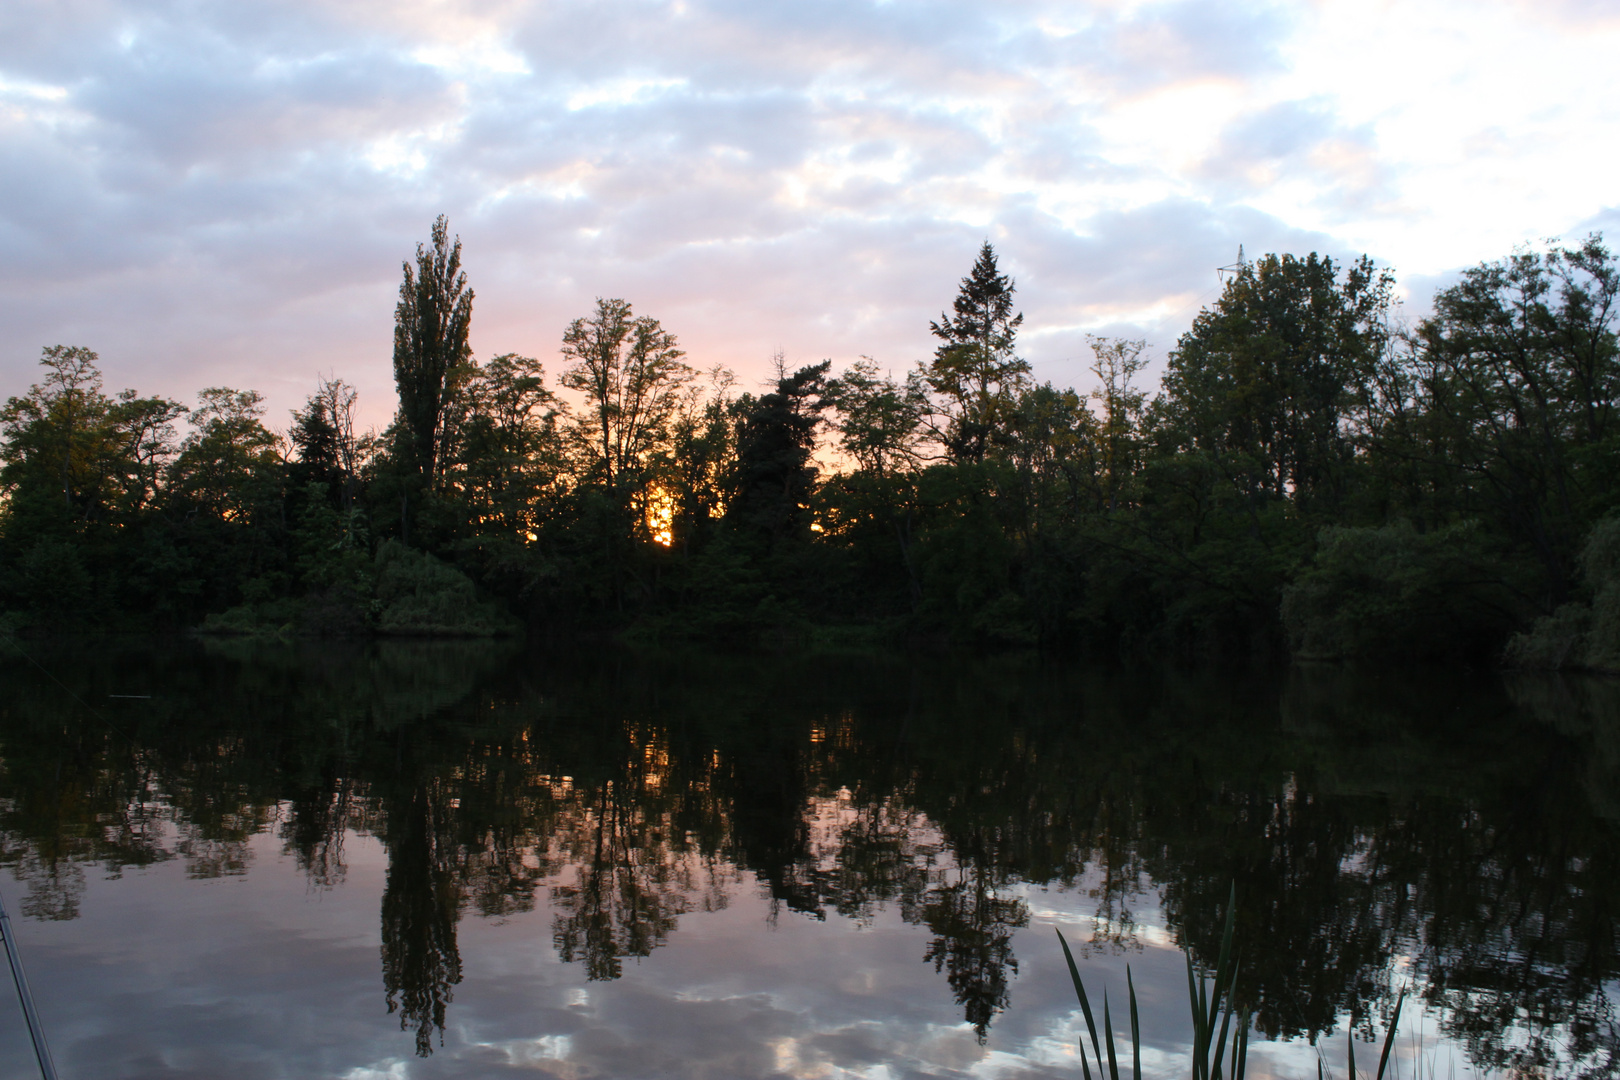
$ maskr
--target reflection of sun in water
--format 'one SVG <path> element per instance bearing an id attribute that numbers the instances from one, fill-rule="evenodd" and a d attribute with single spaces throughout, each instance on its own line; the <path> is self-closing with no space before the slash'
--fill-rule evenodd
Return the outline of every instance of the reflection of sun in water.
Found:
<path id="1" fill-rule="evenodd" d="M 645 519 L 648 530 L 653 540 L 662 546 L 669 547 L 673 542 L 673 525 L 675 513 L 675 500 L 673 495 L 664 488 L 655 486 L 649 489 L 647 496 Z"/>

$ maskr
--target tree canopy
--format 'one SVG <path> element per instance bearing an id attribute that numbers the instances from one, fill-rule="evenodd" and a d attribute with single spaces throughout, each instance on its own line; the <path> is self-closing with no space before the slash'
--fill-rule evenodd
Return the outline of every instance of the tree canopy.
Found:
<path id="1" fill-rule="evenodd" d="M 1410 329 L 1395 318 L 1393 274 L 1369 261 L 1277 253 L 1241 262 L 1165 357 L 1156 388 L 1146 341 L 1094 336 L 1087 392 L 1037 381 L 1017 350 L 1015 283 L 986 242 L 933 330 L 935 354 L 895 374 L 871 358 L 778 367 L 764 386 L 740 388 L 731 372 L 694 368 L 671 330 L 624 299 L 601 299 L 561 332 L 557 372 L 516 351 L 476 360 L 469 346 L 473 291 L 443 217 L 404 265 L 393 340 L 398 409 L 388 432 L 356 431 L 356 391 L 336 376 L 322 378 L 280 434 L 253 390 L 206 388 L 194 405 L 104 389 L 99 356 L 81 345 L 45 348 L 39 381 L 0 408 L 0 613 L 23 626 L 198 625 L 239 633 L 504 632 L 528 623 L 661 637 L 800 638 L 819 632 L 1006 645 L 1067 643 L 1101 649 L 1467 656 L 1603 666 L 1620 653 L 1620 593 L 1610 589 L 1604 545 L 1620 477 L 1620 342 L 1616 333 L 1620 262 L 1600 238 L 1520 252 L 1467 270 Z"/>

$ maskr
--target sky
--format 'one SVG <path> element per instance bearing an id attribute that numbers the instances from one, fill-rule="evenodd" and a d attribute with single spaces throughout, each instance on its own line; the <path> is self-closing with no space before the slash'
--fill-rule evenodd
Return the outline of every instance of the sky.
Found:
<path id="1" fill-rule="evenodd" d="M 1022 352 L 1041 381 L 1089 386 L 1087 333 L 1143 337 L 1158 361 L 1220 288 L 1216 270 L 1244 251 L 1368 255 L 1397 272 L 1411 317 L 1460 269 L 1551 238 L 1620 231 L 1615 139 L 1620 132 L 1620 7 L 1609 0 L 1319 0 L 1285 3 L 1124 0 L 831 0 L 796 4 L 740 0 L 274 0 L 6 0 L 0 21 L 0 398 L 27 390 L 43 345 L 84 345 L 98 351 L 108 384 L 190 400 L 205 385 L 260 389 L 278 426 L 326 374 L 358 385 L 364 419 L 381 426 L 392 413 L 391 326 L 402 266 L 442 212 L 461 241 L 475 303 L 471 342 L 477 359 L 519 351 L 557 371 L 561 333 L 599 297 L 623 297 L 677 335 L 695 367 L 725 366 L 757 386 L 779 350 L 789 365 L 870 356 L 898 375 L 933 352 L 929 330 L 987 238 L 1018 285 Z"/>

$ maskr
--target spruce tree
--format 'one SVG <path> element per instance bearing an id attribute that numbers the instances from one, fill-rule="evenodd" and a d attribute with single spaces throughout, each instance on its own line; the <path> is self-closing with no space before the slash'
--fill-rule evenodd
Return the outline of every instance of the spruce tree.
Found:
<path id="1" fill-rule="evenodd" d="M 958 461 L 981 461 L 999 440 L 1018 394 L 1027 384 L 1030 366 L 1014 353 L 1016 333 L 1024 316 L 1013 313 L 1014 282 L 998 270 L 995 252 L 985 240 L 969 276 L 963 279 L 954 306 L 955 316 L 942 313 L 940 321 L 930 323 L 933 334 L 942 342 L 925 374 L 930 389 L 948 399 L 949 421 L 944 435 L 947 451 Z"/>

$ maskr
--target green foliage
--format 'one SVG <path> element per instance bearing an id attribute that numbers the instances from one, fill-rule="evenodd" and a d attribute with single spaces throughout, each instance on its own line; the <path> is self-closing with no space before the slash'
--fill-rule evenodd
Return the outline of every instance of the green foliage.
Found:
<path id="1" fill-rule="evenodd" d="M 1362 405 L 1361 392 L 1382 349 L 1393 278 L 1363 257 L 1342 275 L 1331 259 L 1312 254 L 1304 259 L 1275 255 L 1240 264 L 1213 308 L 1204 310 L 1171 353 L 1155 421 L 1162 448 L 1207 454 L 1226 483 L 1252 503 L 1286 499 L 1305 510 L 1333 511 L 1343 502 L 1352 456 L 1350 435 Z"/>
<path id="2" fill-rule="evenodd" d="M 915 468 L 920 462 L 920 430 L 927 407 L 926 393 L 916 377 L 898 385 L 891 377 L 879 375 L 879 366 L 869 357 L 863 357 L 827 384 L 822 399 L 837 413 L 832 425 L 838 436 L 838 448 L 855 462 L 859 469 L 882 476 L 892 471 Z"/>
<path id="3" fill-rule="evenodd" d="M 669 330 L 622 299 L 601 299 L 562 334 L 563 368 L 553 386 L 539 360 L 512 352 L 476 363 L 469 350 L 472 291 L 443 217 L 405 268 L 394 326 L 398 412 L 384 434 L 357 432 L 355 391 L 337 378 L 322 379 L 283 435 L 267 427 L 257 392 L 205 389 L 183 440 L 175 427 L 188 410 L 166 399 L 104 393 L 95 353 L 66 345 L 44 350 L 42 380 L 0 409 L 0 606 L 43 626 L 182 625 L 337 636 L 376 632 L 488 632 L 481 595 L 526 624 L 697 640 L 803 639 L 818 625 L 980 646 L 1079 645 L 1106 651 L 1335 657 L 1499 656 L 1511 633 L 1544 616 L 1510 651 L 1518 665 L 1620 668 L 1620 589 L 1580 546 L 1612 509 L 1619 486 L 1620 264 L 1598 238 L 1477 266 L 1437 296 L 1433 315 L 1408 335 L 1390 329 L 1392 277 L 1369 262 L 1280 254 L 1243 262 L 1173 348 L 1158 395 L 1138 382 L 1149 364 L 1143 341 L 1092 337 L 1091 392 L 1034 381 L 1016 350 L 1015 288 L 986 242 L 934 330 L 936 355 L 897 381 L 866 356 L 838 372 L 830 360 L 778 372 L 764 390 L 738 396 L 723 368 L 700 380 Z"/>
<path id="4" fill-rule="evenodd" d="M 929 388 L 943 399 L 946 425 L 941 439 L 954 460 L 968 462 L 982 461 L 999 444 L 1018 393 L 1027 383 L 1030 366 L 1015 354 L 1016 334 L 1024 316 L 1013 314 L 1014 283 L 999 271 L 993 247 L 985 240 L 970 273 L 962 282 L 953 304 L 954 315 L 944 313 L 929 328 L 941 342 L 932 361 L 921 373 Z"/>
<path id="5" fill-rule="evenodd" d="M 1147 364 L 1142 355 L 1146 342 L 1087 336 L 1095 356 L 1090 371 L 1099 382 L 1091 397 L 1102 406 L 1093 441 L 1096 457 L 1092 473 L 1100 483 L 1096 492 L 1098 507 L 1113 513 L 1128 494 L 1132 478 L 1140 466 L 1141 442 L 1140 434 L 1147 394 L 1133 383 Z"/>
<path id="6" fill-rule="evenodd" d="M 267 588 L 253 589 L 250 582 L 246 594 L 258 598 L 220 612 L 207 615 L 199 629 L 201 633 L 209 635 L 259 637 L 286 637 L 297 633 L 302 604 L 294 598 L 264 599 L 261 594 L 269 592 Z"/>
<path id="7" fill-rule="evenodd" d="M 262 424 L 262 396 L 255 391 L 241 391 L 220 387 L 200 391 L 199 404 L 190 417 L 195 430 L 181 445 L 179 454 L 171 468 L 165 491 L 172 505 L 213 520 L 263 526 L 266 515 L 279 514 L 284 462 L 279 438 Z"/>
<path id="8" fill-rule="evenodd" d="M 803 367 L 791 375 L 779 369 L 773 389 L 756 400 L 747 395 L 733 406 L 737 417 L 733 493 L 726 512 L 727 521 L 746 534 L 772 547 L 788 541 L 808 539 L 811 503 L 818 473 L 812 459 L 825 401 L 825 380 L 831 361 Z"/>
<path id="9" fill-rule="evenodd" d="M 1031 645 L 1038 636 L 1025 611 L 1025 602 L 1016 589 L 1017 546 L 997 517 L 992 482 L 996 471 L 993 467 L 940 465 L 924 471 L 917 496 L 929 513 L 911 555 L 917 567 L 921 593 L 916 618 L 919 629 L 972 642 L 986 642 L 1003 645 Z"/>
<path id="10" fill-rule="evenodd" d="M 709 372 L 710 391 L 707 395 L 696 385 L 688 385 L 671 424 L 671 437 L 666 450 L 657 458 L 656 485 L 666 501 L 669 546 L 688 556 L 716 537 L 716 525 L 722 517 L 733 487 L 737 440 L 735 403 L 729 394 L 734 378 L 728 370 L 717 367 Z"/>
<path id="11" fill-rule="evenodd" d="M 21 397 L 11 397 L 0 411 L 0 485 L 5 491 L 4 521 L 11 532 L 79 534 L 85 529 L 113 524 L 150 508 L 176 451 L 174 423 L 187 409 L 163 398 L 140 398 L 131 390 L 110 398 L 103 393 L 97 354 L 83 347 L 53 346 L 44 349 L 40 364 L 47 371 L 44 380 Z"/>
<path id="12" fill-rule="evenodd" d="M 564 335 L 562 352 L 569 364 L 561 379 L 562 385 L 585 396 L 585 410 L 574 432 L 579 451 L 607 488 L 636 492 L 648 479 L 647 471 L 654 455 L 664 447 L 681 402 L 681 391 L 693 377 L 693 370 L 679 359 L 684 355 L 673 336 L 651 316 L 636 317 L 628 300 L 598 298 L 593 316 L 573 320 Z"/>
<path id="13" fill-rule="evenodd" d="M 1397 399 L 1385 406 L 1392 415 L 1386 444 L 1393 454 L 1423 463 L 1425 485 L 1413 493 L 1436 509 L 1480 517 L 1540 562 L 1551 603 L 1561 603 L 1574 585 L 1580 539 L 1615 502 L 1615 482 L 1620 476 L 1620 433 L 1614 408 L 1620 385 L 1620 353 L 1614 329 L 1620 316 L 1620 263 L 1595 235 L 1579 247 L 1517 252 L 1510 258 L 1470 268 L 1456 285 L 1435 296 L 1435 315 L 1419 324 L 1404 358 Z"/>
<path id="14" fill-rule="evenodd" d="M 667 612 L 638 622 L 631 630 L 631 640 L 677 641 L 681 640 L 716 641 L 747 645 L 797 629 L 800 622 L 771 594 L 765 575 L 747 551 L 727 535 L 685 558 L 665 586 L 669 600 Z"/>
<path id="15" fill-rule="evenodd" d="M 1252 1010 L 1237 1006 L 1238 966 L 1233 942 L 1236 923 L 1236 886 L 1229 894 L 1219 956 L 1212 974 L 1197 971 L 1190 950 L 1184 950 L 1192 1025 L 1191 1080 L 1242 1080 L 1246 1073 L 1248 1040 L 1253 1017 Z M 1079 1042 L 1083 1077 L 1090 1080 L 1094 1061 L 1099 1080 L 1122 1080 L 1113 1026 L 1105 990 L 1102 1027 L 1106 1034 L 1107 1064 L 1105 1068 L 1095 1017 L 1078 967 L 1061 929 L 1057 933 L 1090 1038 L 1092 1057 L 1088 1062 L 1084 1038 Z M 1127 990 L 1131 1038 L 1131 1077 L 1141 1080 L 1142 1053 L 1136 993 L 1127 964 Z M 1382 1080 L 1387 1072 L 1406 992 L 1403 988 L 1396 998 L 1373 1080 Z M 1347 1042 L 1347 1069 L 1351 1078 L 1357 1077 L 1354 1054 L 1354 1033 Z M 1318 1077 L 1324 1076 L 1325 1068 L 1318 1054 Z"/>
<path id="16" fill-rule="evenodd" d="M 1537 670 L 1564 670 L 1584 667 L 1592 621 L 1592 609 L 1585 604 L 1574 602 L 1562 605 L 1550 614 L 1537 619 L 1528 631 L 1512 636 L 1503 656 L 1510 667 Z"/>
<path id="17" fill-rule="evenodd" d="M 450 431 L 445 422 L 471 356 L 468 338 L 474 294 L 461 267 L 461 246 L 459 237 L 451 244 L 446 217 L 440 215 L 431 228 L 431 248 L 418 244 L 414 269 L 409 261 L 402 264 L 403 274 L 395 316 L 393 361 L 398 400 L 396 460 L 425 486 L 431 486 L 446 460 Z"/>
<path id="18" fill-rule="evenodd" d="M 1465 523 L 1422 534 L 1403 521 L 1375 528 L 1327 527 L 1320 532 L 1314 560 L 1282 591 L 1281 614 L 1294 656 L 1313 659 L 1368 657 L 1439 658 L 1480 655 L 1511 626 L 1516 599 L 1501 586 L 1502 575 L 1485 546 L 1478 523 Z"/>
<path id="19" fill-rule="evenodd" d="M 297 456 L 287 469 L 288 484 L 295 489 L 314 483 L 325 485 L 328 499 L 346 512 L 353 508 L 362 465 L 371 450 L 371 436 L 356 434 L 355 414 L 358 392 L 338 378 L 323 378 L 303 409 L 294 411 L 292 428 L 289 437 Z"/>
<path id="20" fill-rule="evenodd" d="M 545 386 L 545 371 L 536 359 L 505 353 L 472 370 L 464 388 L 457 439 L 448 479 L 460 504 L 461 513 L 477 522 L 482 533 L 497 532 L 508 537 L 525 537 L 539 527 L 538 510 L 552 490 L 563 467 L 557 429 L 560 405 L 554 393 Z"/>
<path id="21" fill-rule="evenodd" d="M 72 621 L 88 616 L 93 611 L 94 584 L 86 567 L 79 547 L 66 539 L 47 535 L 39 538 L 27 548 L 20 561 L 15 587 L 27 610 L 39 616 Z"/>
<path id="22" fill-rule="evenodd" d="M 474 583 L 463 573 L 428 554 L 387 541 L 377 549 L 375 595 L 378 608 L 377 629 L 384 634 L 403 636 L 455 636 L 486 637 L 516 632 L 520 627 L 495 604 L 478 600 Z"/>
<path id="23" fill-rule="evenodd" d="M 1610 516 L 1599 522 L 1589 534 L 1578 559 L 1581 580 L 1590 595 L 1590 602 L 1571 602 L 1536 620 L 1530 630 L 1512 637 L 1504 657 L 1511 667 L 1548 670 L 1585 669 L 1620 675 L 1620 517 Z"/>

